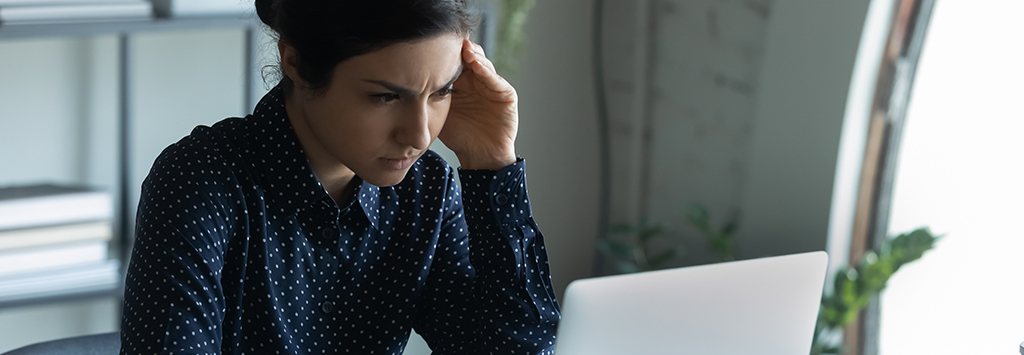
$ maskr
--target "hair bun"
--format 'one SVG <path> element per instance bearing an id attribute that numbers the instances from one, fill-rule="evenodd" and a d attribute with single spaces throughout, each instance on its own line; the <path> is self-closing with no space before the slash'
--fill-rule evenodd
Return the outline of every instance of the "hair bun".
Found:
<path id="1" fill-rule="evenodd" d="M 276 10 L 274 4 L 277 1 L 273 0 L 255 0 L 255 6 L 256 12 L 261 21 L 271 28 L 276 30 Z"/>

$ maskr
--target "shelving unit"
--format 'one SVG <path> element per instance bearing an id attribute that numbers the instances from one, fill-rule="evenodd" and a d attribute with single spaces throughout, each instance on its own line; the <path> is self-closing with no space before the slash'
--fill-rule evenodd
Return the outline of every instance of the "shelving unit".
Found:
<path id="1" fill-rule="evenodd" d="M 255 20 L 231 16 L 211 16 L 207 17 L 201 17 L 166 19 L 155 19 L 143 21 L 91 22 L 56 24 L 8 25 L 0 25 L 0 39 L 44 37 L 58 37 L 108 35 L 117 34 L 128 35 L 141 32 L 164 31 L 187 30 L 213 28 L 224 28 L 247 27 L 253 29 L 257 28 L 258 24 Z"/>
<path id="2" fill-rule="evenodd" d="M 134 215 L 129 191 L 131 164 L 131 124 L 130 109 L 132 102 L 131 72 L 133 64 L 131 58 L 132 36 L 140 33 L 229 28 L 240 28 L 245 30 L 244 59 L 244 112 L 251 110 L 255 103 L 252 97 L 253 67 L 256 45 L 256 32 L 261 26 L 257 20 L 235 16 L 212 16 L 206 17 L 159 19 L 140 21 L 77 23 L 36 25 L 0 25 L 0 41 L 23 39 L 65 37 L 118 36 L 118 67 L 117 152 L 117 173 L 112 255 L 122 260 L 120 273 L 123 277 L 127 262 L 124 258 L 130 249 L 132 234 L 130 228 Z M 111 287 L 71 290 L 67 292 L 55 292 L 28 299 L 6 301 L 0 300 L 0 309 L 10 307 L 96 297 L 119 296 L 123 285 Z"/>

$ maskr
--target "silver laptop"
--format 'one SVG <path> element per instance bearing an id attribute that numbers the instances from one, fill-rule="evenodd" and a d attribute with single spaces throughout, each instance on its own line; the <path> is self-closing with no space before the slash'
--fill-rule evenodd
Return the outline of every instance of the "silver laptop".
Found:
<path id="1" fill-rule="evenodd" d="M 783 256 L 573 281 L 568 287 L 564 297 L 562 318 L 558 327 L 555 355 L 649 354 L 778 355 L 805 355 L 809 353 L 827 266 L 827 254 L 821 251 Z"/>

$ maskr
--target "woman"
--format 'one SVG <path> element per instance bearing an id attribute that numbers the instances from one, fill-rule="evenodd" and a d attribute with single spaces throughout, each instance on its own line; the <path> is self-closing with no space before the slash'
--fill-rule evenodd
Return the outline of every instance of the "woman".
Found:
<path id="1" fill-rule="evenodd" d="M 560 311 L 553 294 L 542 237 L 531 216 L 523 163 L 513 152 L 518 120 L 515 90 L 496 73 L 479 46 L 465 40 L 472 26 L 464 0 L 320 0 L 255 1 L 260 19 L 279 35 L 281 82 L 262 99 L 251 115 L 199 127 L 161 154 L 143 185 L 135 243 L 127 275 L 122 330 L 122 354 L 303 354 L 320 353 L 401 354 L 413 327 L 437 354 L 534 354 L 551 352 Z M 462 190 L 456 184 L 453 169 L 427 147 L 438 137 L 459 156 Z"/>

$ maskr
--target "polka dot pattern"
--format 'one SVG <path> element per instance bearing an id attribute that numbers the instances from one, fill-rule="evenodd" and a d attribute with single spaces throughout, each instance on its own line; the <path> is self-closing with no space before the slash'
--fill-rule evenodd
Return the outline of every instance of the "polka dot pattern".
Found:
<path id="1" fill-rule="evenodd" d="M 462 187 L 456 186 L 455 171 L 431 150 L 422 155 L 399 185 L 381 188 L 360 180 L 349 203 L 341 207 L 330 198 L 313 173 L 285 114 L 282 89 L 276 87 L 263 98 L 251 116 L 223 120 L 211 127 L 201 126 L 162 152 L 144 183 L 138 212 L 136 236 L 126 280 L 121 336 L 121 354 L 402 354 L 412 328 L 422 335 L 435 354 L 550 354 L 560 313 L 552 288 L 543 238 L 531 216 L 523 160 L 500 170 L 459 170 Z"/>

